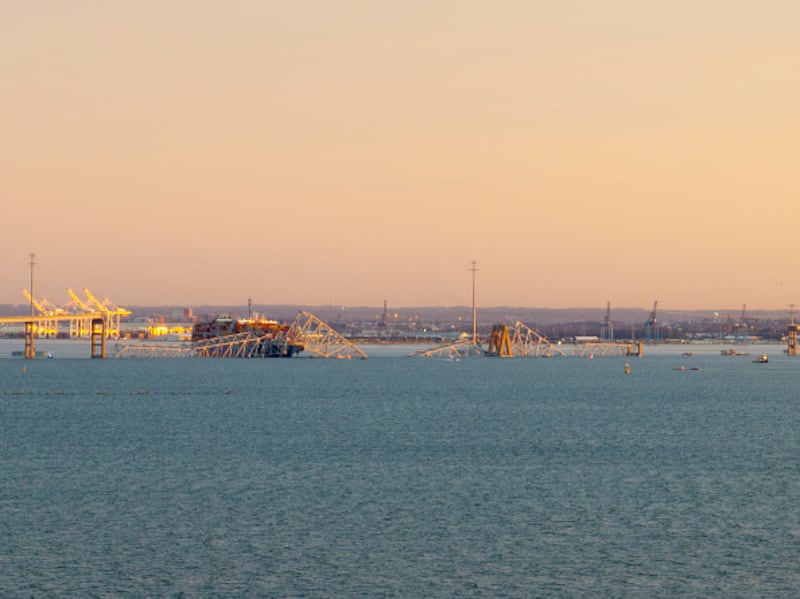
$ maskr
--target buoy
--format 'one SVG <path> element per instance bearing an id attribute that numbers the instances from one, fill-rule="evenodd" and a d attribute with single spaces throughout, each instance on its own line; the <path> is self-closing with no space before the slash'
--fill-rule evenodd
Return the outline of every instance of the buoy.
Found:
<path id="1" fill-rule="evenodd" d="M 631 370 L 630 365 L 629 363 L 625 363 L 624 372 L 626 374 L 630 374 Z"/>

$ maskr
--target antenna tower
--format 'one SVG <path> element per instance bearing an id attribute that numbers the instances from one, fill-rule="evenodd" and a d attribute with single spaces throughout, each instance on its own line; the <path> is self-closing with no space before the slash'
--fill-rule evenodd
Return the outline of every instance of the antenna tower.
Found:
<path id="1" fill-rule="evenodd" d="M 472 260 L 470 270 L 472 273 L 472 336 L 473 346 L 477 346 L 477 329 L 476 306 L 476 274 L 478 271 L 476 260 Z"/>

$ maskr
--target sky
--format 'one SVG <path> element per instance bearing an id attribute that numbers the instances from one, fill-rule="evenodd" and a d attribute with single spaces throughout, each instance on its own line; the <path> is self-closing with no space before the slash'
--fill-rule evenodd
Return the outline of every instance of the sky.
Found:
<path id="1" fill-rule="evenodd" d="M 392 306 L 471 305 L 471 261 L 477 261 L 477 303 L 484 306 L 567 307 L 606 306 L 693 309 L 742 306 L 780 310 L 800 301 L 800 274 L 797 263 L 800 215 L 800 3 L 793 0 L 673 0 L 669 2 L 569 0 L 446 0 L 362 1 L 180 0 L 123 2 L 45 0 L 0 3 L 0 206 L 0 303 L 25 303 L 31 253 L 36 253 L 36 293 L 59 305 L 70 301 L 65 288 L 88 289 L 121 305 L 270 304 Z"/>

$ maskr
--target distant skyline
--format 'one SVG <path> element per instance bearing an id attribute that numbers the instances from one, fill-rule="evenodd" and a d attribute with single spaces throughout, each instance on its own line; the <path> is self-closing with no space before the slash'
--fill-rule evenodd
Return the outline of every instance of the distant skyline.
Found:
<path id="1" fill-rule="evenodd" d="M 800 124 L 800 4 L 792 1 L 696 0 L 665 3 L 568 1 L 308 2 L 290 3 L 250 0 L 113 3 L 44 1 L 0 5 L 0 50 L 4 87 L 0 100 L 0 201 L 4 218 L 0 246 L 0 304 L 23 304 L 30 252 L 37 254 L 36 295 L 66 304 L 66 288 L 89 289 L 122 305 L 288 304 L 404 307 L 471 304 L 471 260 L 478 260 L 478 306 L 577 307 L 602 306 L 681 309 L 736 308 L 782 310 L 800 302 L 798 252 Z"/>

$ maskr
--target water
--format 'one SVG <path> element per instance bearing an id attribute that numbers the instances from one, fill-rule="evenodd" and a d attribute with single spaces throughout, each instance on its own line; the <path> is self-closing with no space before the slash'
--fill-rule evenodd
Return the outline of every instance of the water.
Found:
<path id="1" fill-rule="evenodd" d="M 459 362 L 406 358 L 399 349 L 369 349 L 370 360 L 88 360 L 89 344 L 54 343 L 55 360 L 0 359 L 0 597 L 197 597 L 220 596 L 291 597 L 672 597 L 676 596 L 787 597 L 800 589 L 800 487 L 799 359 L 784 357 L 779 346 L 752 349 L 751 357 L 720 357 L 718 348 L 693 348 L 695 356 L 683 359 L 681 349 L 658 348 L 631 362 L 632 374 L 623 374 L 624 359 L 466 359 Z M 771 355 L 769 365 L 751 363 L 762 349 Z"/>

